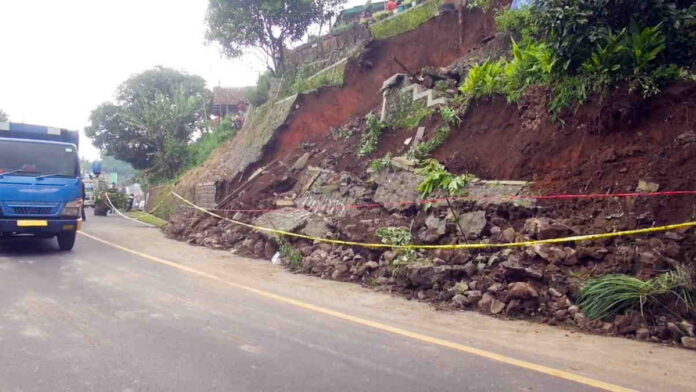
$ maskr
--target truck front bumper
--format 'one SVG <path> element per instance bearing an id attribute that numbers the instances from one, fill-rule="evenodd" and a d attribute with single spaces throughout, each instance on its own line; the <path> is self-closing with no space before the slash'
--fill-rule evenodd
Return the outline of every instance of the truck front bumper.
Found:
<path id="1" fill-rule="evenodd" d="M 47 220 L 34 218 L 26 219 L 16 219 L 0 218 L 0 236 L 4 237 L 18 235 L 25 235 L 50 236 L 55 235 L 61 232 L 79 230 L 81 227 L 82 219 L 49 219 Z"/>

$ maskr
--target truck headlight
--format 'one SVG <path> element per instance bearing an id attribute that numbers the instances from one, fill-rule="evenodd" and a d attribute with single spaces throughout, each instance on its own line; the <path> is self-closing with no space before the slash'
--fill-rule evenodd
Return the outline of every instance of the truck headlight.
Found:
<path id="1" fill-rule="evenodd" d="M 64 207 L 61 213 L 62 217 L 77 217 L 81 216 L 81 211 L 83 200 L 80 198 L 67 203 Z"/>

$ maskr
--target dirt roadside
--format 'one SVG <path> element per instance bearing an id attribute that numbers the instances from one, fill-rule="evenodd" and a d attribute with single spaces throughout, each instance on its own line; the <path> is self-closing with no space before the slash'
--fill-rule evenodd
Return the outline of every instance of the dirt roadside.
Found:
<path id="1" fill-rule="evenodd" d="M 500 320 L 473 312 L 450 312 L 438 311 L 425 304 L 367 290 L 355 285 L 290 273 L 281 266 L 272 265 L 267 261 L 239 257 L 227 252 L 192 246 L 166 238 L 159 230 L 143 227 L 119 218 L 92 219 L 86 233 L 137 251 L 158 257 L 217 276 L 228 281 L 285 296 L 312 304 L 416 332 L 593 378 L 641 390 L 690 391 L 696 383 L 696 356 L 692 351 L 621 339 L 574 333 L 557 328 L 520 321 Z M 90 241 L 84 237 L 80 241 Z"/>

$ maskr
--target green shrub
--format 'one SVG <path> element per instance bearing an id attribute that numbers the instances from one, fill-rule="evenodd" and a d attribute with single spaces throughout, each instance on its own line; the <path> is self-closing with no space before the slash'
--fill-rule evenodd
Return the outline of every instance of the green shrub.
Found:
<path id="1" fill-rule="evenodd" d="M 592 89 L 592 83 L 587 77 L 581 76 L 574 76 L 564 78 L 552 85 L 552 97 L 549 103 L 549 110 L 557 120 L 561 120 L 558 116 L 564 111 L 575 107 L 580 103 L 586 101 Z"/>
<path id="2" fill-rule="evenodd" d="M 439 10 L 440 0 L 430 0 L 423 4 L 412 8 L 404 12 L 398 13 L 392 17 L 378 22 L 371 25 L 370 29 L 374 38 L 379 39 L 384 39 L 404 33 L 415 29 L 432 18 L 437 15 Z M 378 13 L 372 15 L 376 18 Z"/>
<path id="3" fill-rule="evenodd" d="M 659 305 L 663 297 L 671 297 L 676 299 L 689 311 L 696 310 L 696 290 L 693 279 L 693 273 L 685 269 L 678 269 L 657 276 L 645 281 L 626 275 L 605 275 L 591 280 L 584 284 L 581 289 L 578 304 L 587 317 L 594 320 L 607 318 L 631 310 L 640 309 L 642 313 L 646 305 Z"/>
<path id="4" fill-rule="evenodd" d="M 290 267 L 297 268 L 302 265 L 303 257 L 284 236 L 278 234 L 275 238 L 279 246 L 279 250 L 280 254 L 288 260 Z"/>
<path id="5" fill-rule="evenodd" d="M 455 126 L 455 127 L 460 125 L 462 121 L 458 115 L 456 110 L 448 106 L 444 106 L 439 109 L 440 114 L 443 119 L 447 124 L 451 126 Z"/>
<path id="6" fill-rule="evenodd" d="M 385 11 L 379 11 L 374 13 L 373 16 L 374 20 L 376 21 L 380 21 L 387 18 L 392 15 L 392 13 L 388 11 L 384 10 Z"/>
<path id="7" fill-rule="evenodd" d="M 379 140 L 384 132 L 388 127 L 381 121 L 373 113 L 369 113 L 365 118 L 366 122 L 366 133 L 362 136 L 358 152 L 358 156 L 363 157 L 367 156 L 376 151 Z"/>
<path id="8" fill-rule="evenodd" d="M 550 81 L 556 61 L 552 51 L 546 44 L 527 39 L 523 44 L 519 46 L 513 39 L 512 48 L 513 59 L 509 61 L 502 60 L 486 62 L 473 67 L 470 71 L 460 88 L 461 92 L 474 98 L 500 93 L 505 94 L 511 102 L 517 101 L 529 86 L 546 83 Z"/>
<path id="9" fill-rule="evenodd" d="M 268 100 L 268 96 L 270 89 L 271 80 L 273 76 L 270 71 L 263 74 L 259 75 L 256 86 L 248 89 L 245 94 L 250 103 L 255 106 L 259 106 L 263 104 Z"/>
<path id="10" fill-rule="evenodd" d="M 373 160 L 370 162 L 369 166 L 374 172 L 378 173 L 383 171 L 392 169 L 393 167 L 391 160 L 393 159 L 391 153 L 387 153 L 384 157 Z"/>
<path id="11" fill-rule="evenodd" d="M 413 243 L 413 236 L 409 229 L 402 227 L 384 227 L 377 230 L 375 234 L 379 237 L 382 243 L 399 246 L 410 245 Z M 396 264 L 407 263 L 413 260 L 416 255 L 416 251 L 412 249 L 397 248 L 397 255 L 392 262 L 392 264 Z"/>
<path id="12" fill-rule="evenodd" d="M 434 113 L 434 109 L 426 107 L 419 107 L 415 108 L 403 117 L 395 121 L 391 126 L 394 128 L 399 128 L 412 129 L 418 127 L 422 122 L 424 120 L 429 117 Z"/>
<path id="13" fill-rule="evenodd" d="M 495 18 L 497 28 L 500 31 L 523 38 L 529 37 L 533 37 L 537 35 L 537 31 L 531 7 L 527 6 L 519 9 L 507 9 L 497 14 Z"/>
<path id="14" fill-rule="evenodd" d="M 466 5 L 468 9 L 474 9 L 478 8 L 483 10 L 485 11 L 491 9 L 493 4 L 493 0 L 469 0 Z"/>
<path id="15" fill-rule="evenodd" d="M 438 129 L 433 137 L 427 141 L 420 143 L 414 150 L 408 154 L 415 159 L 423 159 L 429 155 L 433 151 L 442 145 L 449 137 L 451 133 L 451 130 L 449 126 L 443 126 Z"/>
<path id="16" fill-rule="evenodd" d="M 604 95 L 613 87 L 625 82 L 631 91 L 640 91 L 644 97 L 658 93 L 665 82 L 670 80 L 690 78 L 684 68 L 693 67 L 696 56 L 696 5 L 674 0 L 648 0 L 644 1 L 624 0 L 547 0 L 534 2 L 533 6 L 517 10 L 508 10 L 499 14 L 496 19 L 499 29 L 523 37 L 520 44 L 513 41 L 511 60 L 488 61 L 472 68 L 460 87 L 463 98 L 470 99 L 497 93 L 505 94 L 510 102 L 517 101 L 532 85 L 547 85 L 553 90 L 548 110 L 559 120 L 561 112 L 571 108 L 584 101 L 592 94 Z"/>
<path id="17" fill-rule="evenodd" d="M 121 211 L 125 211 L 128 205 L 128 194 L 115 190 L 103 190 L 95 192 L 95 205 L 101 205 L 112 206 Z M 106 195 L 108 194 L 108 200 Z"/>
<path id="18" fill-rule="evenodd" d="M 189 167 L 197 166 L 205 162 L 214 150 L 232 137 L 238 131 L 237 127 L 230 118 L 224 118 L 216 128 L 212 132 L 204 134 L 196 141 L 189 145 Z"/>
<path id="19" fill-rule="evenodd" d="M 547 45 L 543 43 L 529 40 L 523 45 L 518 45 L 513 39 L 512 48 L 513 59 L 509 62 L 505 64 L 504 70 L 503 85 L 502 89 L 510 102 L 515 102 L 521 97 L 527 88 L 533 85 L 544 84 L 549 82 L 556 63 L 556 59 L 553 53 Z"/>
<path id="20" fill-rule="evenodd" d="M 417 189 L 421 194 L 422 199 L 437 190 L 442 190 L 447 192 L 451 195 L 461 195 L 466 186 L 476 179 L 472 174 L 466 174 L 457 176 L 447 171 L 437 160 L 429 159 L 424 162 L 422 167 L 418 170 L 418 174 L 424 175 L 425 179 L 419 185 Z"/>
<path id="21" fill-rule="evenodd" d="M 547 0 L 537 2 L 532 10 L 539 37 L 552 46 L 559 58 L 562 68 L 568 72 L 576 73 L 598 45 L 606 42 L 609 36 L 629 27 L 633 23 L 638 26 L 662 26 L 665 37 L 666 54 L 662 63 L 674 63 L 678 65 L 687 65 L 693 63 L 696 47 L 696 27 L 693 22 L 696 17 L 696 8 L 691 4 L 687 8 L 687 3 L 675 0 L 648 0 L 644 1 L 626 0 Z"/>

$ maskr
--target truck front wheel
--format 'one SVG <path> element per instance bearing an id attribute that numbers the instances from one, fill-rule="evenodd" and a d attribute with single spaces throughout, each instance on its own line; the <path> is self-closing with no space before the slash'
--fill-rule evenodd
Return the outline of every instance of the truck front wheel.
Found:
<path id="1" fill-rule="evenodd" d="M 57 239 L 60 250 L 65 251 L 69 251 L 73 249 L 76 238 L 76 230 L 72 230 L 70 231 L 66 231 L 62 232 L 57 235 Z"/>

